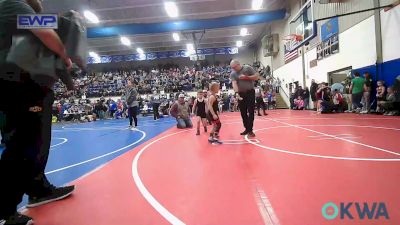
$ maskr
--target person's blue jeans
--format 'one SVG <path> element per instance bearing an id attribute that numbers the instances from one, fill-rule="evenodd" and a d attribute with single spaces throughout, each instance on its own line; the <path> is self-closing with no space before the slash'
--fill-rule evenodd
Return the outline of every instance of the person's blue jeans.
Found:
<path id="1" fill-rule="evenodd" d="M 181 118 L 178 118 L 177 121 L 177 128 L 181 129 L 188 128 L 192 128 L 193 126 L 192 122 L 191 122 L 190 118 L 185 119 Z"/>
<path id="2" fill-rule="evenodd" d="M 357 109 L 359 108 L 360 110 L 363 106 L 361 102 L 363 96 L 363 92 L 359 92 L 361 93 L 359 93 L 354 94 L 353 92 L 352 97 L 353 109 Z"/>

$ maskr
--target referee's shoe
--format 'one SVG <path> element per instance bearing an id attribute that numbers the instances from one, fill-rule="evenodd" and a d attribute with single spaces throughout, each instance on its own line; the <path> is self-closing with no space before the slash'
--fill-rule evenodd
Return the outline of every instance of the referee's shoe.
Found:
<path id="1" fill-rule="evenodd" d="M 31 208 L 39 206 L 66 198 L 72 194 L 75 188 L 75 186 L 57 187 L 52 186 L 50 190 L 46 195 L 40 196 L 29 196 L 29 200 L 27 205 L 26 206 L 27 208 Z"/>

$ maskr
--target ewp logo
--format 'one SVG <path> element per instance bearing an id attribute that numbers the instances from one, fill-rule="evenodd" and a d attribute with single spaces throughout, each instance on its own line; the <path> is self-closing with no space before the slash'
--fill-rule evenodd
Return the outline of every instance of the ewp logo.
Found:
<path id="1" fill-rule="evenodd" d="M 346 219 L 353 220 L 355 215 L 361 220 L 367 219 L 372 221 L 372 219 L 377 220 L 382 218 L 388 220 L 389 218 L 389 214 L 386 207 L 385 203 L 379 203 L 375 202 L 371 205 L 367 203 L 349 202 L 351 203 L 340 203 L 340 210 L 336 204 L 330 202 L 325 204 L 322 208 L 322 216 L 328 220 L 332 220 L 336 218 L 340 215 L 340 219 L 342 220 Z M 355 210 L 350 210 L 355 207 Z"/>
<path id="2" fill-rule="evenodd" d="M 18 15 L 17 24 L 17 28 L 20 29 L 36 29 L 40 28 L 53 29 L 57 29 L 58 27 L 58 18 L 56 14 L 26 14 L 22 15 Z"/>

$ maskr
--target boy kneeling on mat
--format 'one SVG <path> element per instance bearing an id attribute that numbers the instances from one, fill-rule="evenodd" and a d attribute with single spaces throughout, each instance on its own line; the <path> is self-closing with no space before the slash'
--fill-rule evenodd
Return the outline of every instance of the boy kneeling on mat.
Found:
<path id="1" fill-rule="evenodd" d="M 213 127 L 213 128 L 210 134 L 209 141 L 210 143 L 215 144 L 222 144 L 222 143 L 219 139 L 219 133 L 222 125 L 221 124 L 218 114 L 218 103 L 217 98 L 216 96 L 219 91 L 220 84 L 218 83 L 212 83 L 210 86 L 211 95 L 208 99 L 208 116 L 211 121 L 212 121 Z"/>

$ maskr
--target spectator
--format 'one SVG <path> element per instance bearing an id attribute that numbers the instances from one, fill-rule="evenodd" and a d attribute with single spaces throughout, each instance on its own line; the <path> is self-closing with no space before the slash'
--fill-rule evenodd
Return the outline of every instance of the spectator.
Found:
<path id="1" fill-rule="evenodd" d="M 131 130 L 135 131 L 138 124 L 137 114 L 139 105 L 138 98 L 139 98 L 137 90 L 135 84 L 130 80 L 127 81 L 127 86 L 125 92 L 125 98 L 127 103 L 128 109 L 128 114 L 130 125 Z M 134 124 L 133 126 L 133 122 L 134 120 Z"/>
<path id="2" fill-rule="evenodd" d="M 364 79 L 360 77 L 360 73 L 359 72 L 355 72 L 354 76 L 355 76 L 351 83 L 350 92 L 352 93 L 352 97 L 353 109 L 358 113 L 360 112 L 363 106 L 361 103 L 362 98 L 363 94 L 364 87 L 365 81 Z"/>
<path id="3" fill-rule="evenodd" d="M 190 110 L 189 105 L 186 101 L 185 103 L 185 98 L 184 94 L 180 94 L 177 102 L 174 103 L 171 107 L 170 111 L 170 115 L 176 118 L 177 122 L 177 128 L 181 129 L 188 128 L 192 128 L 193 126 L 190 117 Z"/>
<path id="4" fill-rule="evenodd" d="M 343 97 L 341 93 L 340 94 L 339 90 L 335 89 L 333 95 L 333 111 L 338 112 L 343 112 Z"/>
<path id="5" fill-rule="evenodd" d="M 387 89 L 388 94 L 387 92 L 386 100 L 384 101 L 380 101 L 378 102 L 378 106 L 384 110 L 384 115 L 394 116 L 395 115 L 399 115 L 399 111 L 395 107 L 396 98 L 393 86 Z"/>
<path id="6" fill-rule="evenodd" d="M 386 87 L 384 85 L 384 81 L 378 81 L 377 84 L 376 92 L 377 92 L 376 96 L 377 100 L 378 103 L 384 101 L 385 101 L 386 97 L 385 99 Z M 379 104 L 377 104 L 376 114 L 377 113 L 382 113 L 382 109 L 381 109 Z"/>
<path id="7" fill-rule="evenodd" d="M 309 108 L 309 104 L 310 92 L 308 87 L 306 87 L 303 92 L 302 99 L 303 97 L 304 103 L 304 109 L 308 110 Z"/>
<path id="8" fill-rule="evenodd" d="M 117 103 L 113 100 L 111 100 L 109 104 L 109 110 L 111 119 L 112 118 L 114 118 L 114 115 L 117 110 Z"/>
<path id="9" fill-rule="evenodd" d="M 365 114 L 369 113 L 370 109 L 370 99 L 372 88 L 372 80 L 369 73 L 367 72 L 365 73 L 364 74 L 365 81 L 364 84 L 363 97 L 362 101 L 363 103 L 363 107 L 361 112 L 359 113 L 364 114 Z"/>
<path id="10" fill-rule="evenodd" d="M 352 95 L 350 91 L 351 84 L 352 80 L 351 78 L 351 74 L 350 73 L 342 83 L 344 87 L 344 97 L 346 101 L 347 105 L 347 110 L 344 112 L 351 113 L 353 108 L 352 105 Z"/>
<path id="11" fill-rule="evenodd" d="M 304 101 L 301 96 L 298 96 L 297 99 L 294 100 L 295 110 L 304 110 Z"/>
<path id="12" fill-rule="evenodd" d="M 332 107 L 333 103 L 332 100 L 331 91 L 330 87 L 327 86 L 327 83 L 323 83 L 321 87 L 322 98 L 321 99 L 321 106 L 320 112 L 323 113 L 329 113 L 332 111 Z"/>
<path id="13" fill-rule="evenodd" d="M 318 101 L 316 94 L 318 89 L 318 85 L 315 81 L 314 78 L 311 82 L 310 92 L 312 103 L 313 101 L 313 109 L 316 110 L 317 110 L 317 99 Z"/>
<path id="14" fill-rule="evenodd" d="M 258 116 L 261 116 L 260 110 L 262 109 L 264 116 L 269 115 L 266 112 L 266 108 L 265 103 L 263 98 L 264 94 L 263 91 L 260 86 L 257 86 L 255 89 L 256 105 Z"/>
<path id="15" fill-rule="evenodd" d="M 159 109 L 161 102 L 160 104 L 160 100 L 158 96 L 154 96 L 153 98 L 152 105 L 154 117 L 154 120 L 159 120 L 160 118 Z"/>
<path id="16" fill-rule="evenodd" d="M 316 107 L 317 105 L 317 112 L 320 113 L 321 111 L 321 106 L 323 94 L 324 84 L 322 83 L 320 84 L 318 84 L 316 94 L 315 94 L 317 102 Z"/>

